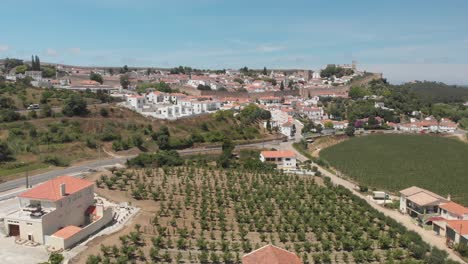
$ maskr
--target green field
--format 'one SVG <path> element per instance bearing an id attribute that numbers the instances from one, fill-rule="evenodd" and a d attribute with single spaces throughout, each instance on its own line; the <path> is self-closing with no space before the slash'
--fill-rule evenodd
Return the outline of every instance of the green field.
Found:
<path id="1" fill-rule="evenodd" d="M 468 206 L 468 144 L 456 140 L 440 137 L 425 135 L 372 135 L 351 139 L 321 151 L 320 156 L 327 161 L 334 167 L 355 180 L 361 184 L 395 192 L 414 185 L 427 189 L 444 196 L 451 194 L 453 200 Z"/>

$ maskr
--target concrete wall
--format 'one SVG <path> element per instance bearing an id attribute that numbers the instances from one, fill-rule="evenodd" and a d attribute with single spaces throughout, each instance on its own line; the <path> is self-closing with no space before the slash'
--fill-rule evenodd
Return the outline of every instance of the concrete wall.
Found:
<path id="1" fill-rule="evenodd" d="M 65 197 L 58 201 L 57 202 L 56 210 L 42 217 L 43 229 L 43 235 L 50 235 L 54 233 L 60 229 L 66 226 L 72 225 L 77 226 L 83 226 L 87 224 L 86 221 L 85 211 L 89 206 L 94 205 L 94 185 L 89 187 L 71 195 Z"/>
<path id="2" fill-rule="evenodd" d="M 74 235 L 66 239 L 58 237 L 52 236 L 45 236 L 45 244 L 53 247 L 57 249 L 66 249 L 71 247 L 84 240 L 93 234 L 100 230 L 112 221 L 112 215 L 113 213 L 111 208 L 107 208 L 103 213 L 102 217 L 96 221 L 86 226 Z"/>
<path id="3" fill-rule="evenodd" d="M 291 96 L 295 96 L 300 95 L 300 91 L 298 90 L 273 91 L 260 92 L 256 93 L 240 92 L 216 91 L 210 90 L 212 91 L 201 91 L 201 95 L 204 96 L 223 97 L 244 98 L 251 98 L 255 99 L 263 97 L 276 96 L 274 97 Z"/>
<path id="4" fill-rule="evenodd" d="M 32 241 L 39 243 L 44 243 L 42 229 L 42 222 L 38 219 L 25 220 L 21 219 L 9 218 L 5 218 L 4 222 L 5 224 L 5 229 L 7 236 L 9 233 L 9 225 L 18 225 L 20 230 L 20 239 L 27 240 L 28 240 L 28 235 L 32 235 Z"/>

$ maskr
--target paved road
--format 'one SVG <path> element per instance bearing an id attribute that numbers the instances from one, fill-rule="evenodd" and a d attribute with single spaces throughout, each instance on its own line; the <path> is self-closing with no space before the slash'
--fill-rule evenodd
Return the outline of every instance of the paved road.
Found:
<path id="1" fill-rule="evenodd" d="M 91 170 L 96 170 L 103 167 L 126 163 L 127 159 L 135 158 L 135 155 L 127 156 L 118 156 L 114 155 L 114 157 L 107 159 L 90 161 L 76 166 L 58 169 L 48 172 L 30 176 L 29 179 L 29 185 L 35 185 L 58 176 L 65 175 L 77 176 L 84 172 Z M 0 184 L 0 193 L 26 186 L 26 180 L 24 177 Z M 182 155 L 196 154 L 197 153 L 203 154 L 215 151 L 221 151 L 221 147 L 216 147 L 214 148 L 198 148 L 179 150 L 178 152 Z M 241 145 L 236 146 L 237 149 L 247 148 L 251 148 L 255 147 L 260 148 L 270 145 L 277 146 L 281 143 L 279 140 L 273 140 L 265 143 L 257 143 Z M 0 200 L 8 199 L 13 197 L 21 191 L 0 195 Z"/>
<path id="2" fill-rule="evenodd" d="M 30 111 L 34 111 L 38 112 L 42 110 L 40 109 L 29 109 L 31 110 L 25 109 L 21 109 L 14 111 L 21 114 L 26 114 L 30 112 Z M 106 103 L 103 103 L 101 104 L 89 104 L 88 107 L 101 106 L 106 106 L 110 104 Z M 62 107 L 52 107 L 51 109 L 55 112 L 60 112 L 62 109 Z"/>
<path id="3" fill-rule="evenodd" d="M 125 163 L 128 158 L 131 158 L 135 156 L 126 156 L 128 157 L 123 157 L 108 159 L 104 159 L 100 161 L 92 161 L 79 165 L 52 171 L 32 176 L 29 177 L 29 184 L 34 185 L 45 181 L 58 176 L 65 175 L 77 175 L 90 169 L 97 169 L 104 166 L 110 166 L 114 165 L 118 163 Z M 24 186 L 26 186 L 26 182 L 25 178 L 20 178 L 0 184 L 0 192 L 4 192 Z"/>

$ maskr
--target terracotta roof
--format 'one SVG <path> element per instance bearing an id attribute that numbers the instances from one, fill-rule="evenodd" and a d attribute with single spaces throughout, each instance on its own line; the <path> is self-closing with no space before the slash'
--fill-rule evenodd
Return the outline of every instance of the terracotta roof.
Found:
<path id="1" fill-rule="evenodd" d="M 468 235 L 468 220 L 447 220 L 446 222 L 448 226 L 454 230 L 456 232 L 463 236 L 466 235 Z"/>
<path id="2" fill-rule="evenodd" d="M 300 264 L 302 263 L 300 259 L 296 254 L 272 245 L 267 245 L 263 247 L 243 256 L 242 263 L 245 264 Z"/>
<path id="3" fill-rule="evenodd" d="M 448 202 L 450 203 L 445 203 L 440 205 L 439 207 L 451 213 L 455 214 L 459 216 L 463 216 L 464 214 L 468 214 L 468 208 L 465 207 L 454 202 Z"/>
<path id="4" fill-rule="evenodd" d="M 268 158 L 295 158 L 296 155 L 295 154 L 293 151 L 262 151 L 261 154 L 263 157 Z"/>
<path id="5" fill-rule="evenodd" d="M 66 195 L 72 194 L 93 185 L 94 183 L 89 181 L 69 176 L 60 176 L 45 182 L 39 185 L 20 194 L 19 197 L 25 198 L 29 198 L 33 199 L 55 201 L 60 200 L 62 197 L 60 193 L 60 185 L 65 183 L 65 189 Z"/>
<path id="6" fill-rule="evenodd" d="M 70 225 L 71 226 L 67 226 L 59 230 L 53 234 L 52 235 L 56 237 L 60 237 L 61 238 L 66 239 L 74 235 L 80 231 L 81 231 L 81 228 L 76 226 Z"/>

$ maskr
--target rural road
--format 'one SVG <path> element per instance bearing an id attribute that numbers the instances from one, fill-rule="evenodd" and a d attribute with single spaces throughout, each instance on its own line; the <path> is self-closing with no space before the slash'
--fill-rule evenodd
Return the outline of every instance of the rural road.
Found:
<path id="1" fill-rule="evenodd" d="M 91 170 L 96 170 L 103 167 L 126 163 L 127 159 L 135 157 L 135 155 L 126 156 L 110 155 L 114 157 L 108 159 L 94 160 L 83 163 L 82 164 L 65 168 L 59 168 L 55 170 L 35 175 L 29 175 L 29 185 L 35 185 L 58 176 L 65 175 L 77 176 L 84 172 Z M 0 193 L 6 192 L 15 189 L 26 186 L 26 178 L 21 178 L 2 183 L 0 185 Z M 178 151 L 180 155 L 187 155 L 200 153 L 203 154 L 214 152 L 221 151 L 221 147 L 211 147 L 209 148 L 198 148 L 179 150 Z M 281 141 L 279 140 L 273 140 L 266 142 L 238 145 L 237 144 L 236 149 L 251 148 L 257 147 L 258 148 L 262 148 L 268 146 L 274 146 L 278 147 Z M 14 193 L 0 196 L 0 200 L 2 200 L 14 197 Z"/>
<path id="2" fill-rule="evenodd" d="M 97 169 L 104 166 L 110 166 L 114 165 L 118 163 L 125 163 L 127 159 L 134 156 L 128 156 L 126 157 L 122 157 L 109 159 L 97 160 L 92 161 L 75 166 L 64 168 L 62 168 L 48 172 L 35 175 L 29 177 L 29 184 L 34 185 L 45 181 L 58 176 L 63 175 L 77 175 L 83 172 L 88 171 L 91 169 Z M 25 178 L 21 178 L 13 180 L 0 184 L 0 192 L 3 192 L 27 185 Z"/>
<path id="3" fill-rule="evenodd" d="M 21 114 L 26 114 L 30 112 L 31 111 L 35 111 L 37 112 L 42 110 L 40 109 L 29 109 L 31 110 L 25 109 L 19 109 L 14 111 Z M 89 104 L 88 107 L 106 106 L 110 105 L 107 103 L 103 103 L 101 104 Z M 55 112 L 58 112 L 62 110 L 62 107 L 51 107 L 51 110 Z"/>
<path id="4" fill-rule="evenodd" d="M 356 184 L 350 182 L 332 173 L 313 163 L 313 165 L 317 166 L 322 175 L 329 177 L 334 184 L 340 185 L 349 190 L 355 195 L 363 199 L 372 207 L 387 216 L 392 218 L 404 226 L 408 229 L 418 233 L 422 238 L 425 242 L 440 249 L 444 250 L 448 253 L 450 258 L 461 263 L 467 263 L 457 255 L 452 251 L 454 250 L 448 248 L 445 242 L 445 238 L 440 236 L 435 235 L 432 231 L 428 231 L 417 225 L 412 222 L 409 216 L 402 214 L 398 211 L 385 208 L 371 201 L 363 194 L 355 190 Z"/>

